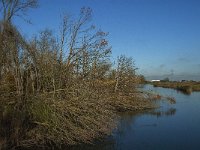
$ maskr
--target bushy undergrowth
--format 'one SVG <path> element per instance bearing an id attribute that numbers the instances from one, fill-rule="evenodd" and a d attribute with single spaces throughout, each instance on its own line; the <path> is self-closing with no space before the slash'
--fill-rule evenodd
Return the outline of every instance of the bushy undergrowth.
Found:
<path id="1" fill-rule="evenodd" d="M 41 94 L 29 97 L 26 103 L 16 108 L 18 104 L 14 103 L 20 100 L 14 99 L 5 105 L 0 105 L 5 107 L 1 113 L 2 114 L 1 121 L 1 131 L 2 146 L 7 147 L 24 148 L 28 148 L 36 146 L 39 147 L 48 147 L 53 145 L 58 148 L 63 145 L 74 145 L 80 143 L 90 143 L 95 139 L 103 137 L 110 134 L 115 126 L 115 122 L 117 118 L 117 112 L 138 110 L 143 109 L 154 108 L 153 104 L 149 101 L 144 99 L 141 94 L 135 91 L 132 93 L 127 93 L 119 92 L 117 93 L 109 91 L 110 87 L 114 86 L 113 82 L 108 83 L 108 81 L 99 83 L 97 87 L 97 81 L 94 87 L 90 87 L 87 83 L 75 91 L 69 91 L 64 89 L 55 93 L 48 92 Z"/>
<path id="2" fill-rule="evenodd" d="M 0 149 L 17 149 L 35 147 L 39 148 L 54 147 L 59 147 L 63 145 L 72 145 L 80 143 L 90 143 L 95 139 L 110 134 L 115 126 L 115 122 L 117 117 L 116 111 L 128 111 L 154 107 L 151 103 L 143 98 L 136 90 L 137 81 L 137 77 L 135 72 L 136 68 L 132 59 L 122 55 L 117 59 L 117 67 L 114 67 L 110 60 L 111 49 L 106 38 L 108 34 L 100 30 L 96 30 L 93 25 L 88 25 L 91 15 L 91 8 L 85 8 L 81 9 L 78 19 L 72 20 L 65 16 L 62 23 L 61 29 L 60 42 L 51 30 L 44 30 L 37 36 L 30 40 L 26 40 L 12 23 L 12 16 L 7 16 L 12 8 L 15 13 L 15 6 L 21 7 L 20 11 L 35 4 L 35 0 L 28 1 L 4 1 L 4 17 L 0 24 Z"/>

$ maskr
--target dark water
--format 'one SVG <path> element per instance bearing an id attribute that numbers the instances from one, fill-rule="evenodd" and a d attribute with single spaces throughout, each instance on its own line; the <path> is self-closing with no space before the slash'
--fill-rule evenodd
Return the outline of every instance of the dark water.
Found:
<path id="1" fill-rule="evenodd" d="M 193 150 L 200 150 L 200 92 L 194 92 L 190 95 L 185 95 L 181 93 L 171 89 L 166 89 L 157 87 L 155 88 L 149 85 L 147 85 L 142 89 L 159 93 L 163 95 L 175 97 L 176 101 L 176 104 L 170 104 L 161 100 L 160 105 L 162 106 L 158 109 L 146 112 L 130 114 L 124 114 L 122 115 L 118 125 L 118 130 L 114 131 L 112 136 L 107 139 L 103 142 L 98 143 L 93 146 L 82 148 L 85 149 L 96 149 L 131 150 Z"/>
<path id="2" fill-rule="evenodd" d="M 143 89 L 147 90 L 151 90 L 161 94 L 175 97 L 177 103 L 172 105 L 165 102 L 160 103 L 161 106 L 162 107 L 152 112 L 143 113 L 134 115 L 127 114 L 123 115 L 119 124 L 119 129 L 113 135 L 116 145 L 114 149 L 122 149 L 126 150 L 130 149 L 141 150 L 189 150 L 187 149 L 196 150 L 200 150 L 200 92 L 194 92 L 190 95 L 185 95 L 172 89 L 156 88 L 148 85 Z"/>

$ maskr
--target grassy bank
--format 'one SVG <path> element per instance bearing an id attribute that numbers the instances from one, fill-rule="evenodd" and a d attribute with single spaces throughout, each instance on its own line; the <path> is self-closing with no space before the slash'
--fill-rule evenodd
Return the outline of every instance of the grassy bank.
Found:
<path id="1" fill-rule="evenodd" d="M 156 87 L 171 88 L 181 91 L 187 94 L 187 93 L 189 94 L 193 91 L 200 91 L 200 82 L 190 81 L 179 82 L 173 81 L 170 81 L 166 82 L 149 82 L 149 84 L 151 84 Z"/>

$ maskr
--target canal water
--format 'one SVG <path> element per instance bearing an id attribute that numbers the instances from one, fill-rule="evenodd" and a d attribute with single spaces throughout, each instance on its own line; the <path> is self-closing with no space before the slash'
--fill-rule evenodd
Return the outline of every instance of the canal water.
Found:
<path id="1" fill-rule="evenodd" d="M 173 96 L 176 100 L 176 104 L 170 104 L 165 101 L 160 101 L 160 108 L 149 112 L 134 114 L 125 114 L 122 116 L 118 126 L 118 130 L 113 133 L 113 137 L 115 142 L 113 149 L 129 150 L 189 150 L 187 149 L 196 150 L 200 150 L 200 92 L 194 92 L 190 95 L 186 95 L 175 90 L 157 87 L 154 87 L 150 85 L 145 85 L 144 90 L 147 91 L 159 93 L 165 96 Z"/>
<path id="2" fill-rule="evenodd" d="M 175 90 L 157 87 L 154 87 L 150 85 L 146 85 L 141 89 L 150 92 L 158 93 L 164 96 L 170 96 L 176 98 L 176 104 L 171 104 L 164 100 L 159 102 L 161 107 L 157 109 L 149 111 L 143 112 L 134 113 L 122 114 L 120 119 L 118 123 L 118 128 L 114 131 L 112 135 L 103 142 L 98 143 L 93 146 L 86 147 L 82 149 L 101 149 L 105 150 L 109 149 L 114 150 L 189 150 L 200 150 L 200 92 L 194 92 L 190 95 L 186 95 Z"/>

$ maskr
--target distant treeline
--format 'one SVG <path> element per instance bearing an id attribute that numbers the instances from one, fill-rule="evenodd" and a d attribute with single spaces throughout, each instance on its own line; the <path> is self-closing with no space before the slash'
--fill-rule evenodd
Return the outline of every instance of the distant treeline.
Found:
<path id="1" fill-rule="evenodd" d="M 186 94 L 191 94 L 193 90 L 194 91 L 200 91 L 200 82 L 196 81 L 190 81 L 182 80 L 181 82 L 177 81 L 168 81 L 152 82 L 147 82 L 155 86 L 156 87 L 171 88 L 175 89 L 179 91 L 181 91 Z"/>

